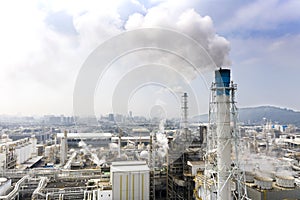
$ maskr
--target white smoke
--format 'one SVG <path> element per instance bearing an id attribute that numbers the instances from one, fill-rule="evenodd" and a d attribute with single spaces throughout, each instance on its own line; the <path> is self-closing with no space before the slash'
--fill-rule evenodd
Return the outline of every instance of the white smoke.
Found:
<path id="1" fill-rule="evenodd" d="M 124 31 L 142 27 L 161 27 L 174 29 L 187 34 L 200 43 L 212 57 L 217 66 L 228 65 L 229 42 L 216 34 L 211 17 L 201 15 L 191 8 L 199 2 L 195 0 L 191 1 L 152 1 L 143 3 L 139 1 L 121 1 L 47 1 L 43 2 L 31 1 L 24 3 L 12 1 L 0 5 L 2 32 L 0 51 L 4 55 L 0 61 L 1 67 L 0 79 L 1 91 L 6 94 L 2 99 L 0 107 L 2 111 L 8 113 L 39 114 L 72 113 L 72 94 L 75 80 L 81 65 L 90 53 L 102 42 Z M 104 102 L 101 107 L 101 112 L 110 112 L 109 102 Z M 106 87 L 104 95 L 109 96 L 112 87 Z M 117 78 L 113 77 L 108 83 L 116 82 Z"/>
<path id="2" fill-rule="evenodd" d="M 173 5 L 170 7 L 162 3 L 147 10 L 141 13 L 137 12 L 130 15 L 124 25 L 125 30 L 133 30 L 141 28 L 157 28 L 170 29 L 187 36 L 191 38 L 199 44 L 201 51 L 195 55 L 197 61 L 192 63 L 193 67 L 181 57 L 171 53 L 152 49 L 144 49 L 131 55 L 127 55 L 117 60 L 111 67 L 115 69 L 114 76 L 117 72 L 120 76 L 120 80 L 114 82 L 119 84 L 121 81 L 125 82 L 120 85 L 124 88 L 115 90 L 113 99 L 128 99 L 123 94 L 128 94 L 127 88 L 131 88 L 131 84 L 146 82 L 147 79 L 165 85 L 168 92 L 171 88 L 179 97 L 178 89 L 181 88 L 181 93 L 184 91 L 192 95 L 196 95 L 189 83 L 199 76 L 199 71 L 203 76 L 204 72 L 210 72 L 215 67 L 229 66 L 230 62 L 228 56 L 230 50 L 229 43 L 226 39 L 216 34 L 212 19 L 208 16 L 202 16 L 193 9 L 188 7 L 181 9 Z M 165 38 L 173 38 L 172 34 L 166 35 L 161 34 L 161 37 L 157 37 L 158 41 L 154 41 L 161 47 L 166 49 L 170 48 L 174 52 L 181 52 L 186 55 L 192 55 L 195 50 L 194 42 L 186 42 L 181 45 L 172 45 L 170 41 Z M 198 108 L 200 104 L 194 98 L 190 98 L 190 107 L 196 109 L 191 109 L 191 115 L 195 115 L 199 113 Z M 114 112 L 123 113 L 127 113 L 121 109 L 126 107 L 116 102 L 114 108 Z M 156 64 L 159 66 L 153 66 L 142 69 L 141 64 L 148 64 L 146 63 Z M 180 44 L 178 38 L 174 36 L 174 44 Z M 102 81 L 110 81 L 111 78 L 102 77 Z M 141 70 L 131 70 L 135 66 Z M 174 113 L 171 111 L 166 109 L 166 113 Z M 147 99 L 149 105 L 153 102 Z M 139 41 L 137 37 L 133 43 Z M 127 76 L 121 76 L 124 72 Z M 110 50 L 114 52 L 115 48 Z M 105 98 L 103 91 L 103 100 Z M 99 101 L 100 101 L 101 97 L 99 94 Z M 185 57 L 189 62 L 189 58 Z M 151 30 L 148 34 L 151 35 Z M 135 108 L 138 105 L 134 104 Z M 165 116 L 168 118 L 171 116 Z"/>
<path id="3" fill-rule="evenodd" d="M 160 133 L 164 133 L 165 127 L 164 129 L 165 119 L 163 119 L 160 121 L 159 128 Z"/>
<path id="4" fill-rule="evenodd" d="M 165 119 L 162 119 L 160 122 L 159 126 L 159 130 L 156 134 L 156 141 L 157 147 L 157 151 L 160 157 L 164 158 L 166 156 L 168 149 L 168 140 L 165 133 L 164 132 Z"/>
<path id="5" fill-rule="evenodd" d="M 241 158 L 240 158 L 242 162 L 241 162 L 245 170 L 246 171 L 253 172 L 257 175 L 262 176 L 273 178 L 275 174 L 279 175 L 292 176 L 294 175 L 294 173 L 291 169 L 291 163 L 284 160 L 279 159 L 276 157 L 267 156 L 262 154 L 244 153 Z"/>
<path id="6" fill-rule="evenodd" d="M 195 40 L 206 50 L 213 60 L 218 67 L 230 65 L 230 61 L 228 55 L 230 50 L 230 46 L 229 42 L 225 38 L 218 35 L 215 30 L 212 19 L 208 16 L 203 17 L 193 9 L 187 9 L 182 11 L 172 10 L 170 8 L 161 6 L 157 6 L 148 10 L 148 12 L 144 15 L 137 13 L 132 14 L 127 21 L 125 25 L 125 30 L 130 30 L 138 28 L 160 27 L 174 29 L 187 35 L 191 37 Z"/>

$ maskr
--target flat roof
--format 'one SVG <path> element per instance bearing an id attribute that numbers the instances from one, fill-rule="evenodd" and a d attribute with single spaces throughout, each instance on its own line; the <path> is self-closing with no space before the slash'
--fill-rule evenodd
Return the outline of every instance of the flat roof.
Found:
<path id="1" fill-rule="evenodd" d="M 135 132 L 150 132 L 149 129 L 145 128 L 133 128 L 132 131 Z"/>
<path id="2" fill-rule="evenodd" d="M 140 140 L 138 139 L 145 140 L 150 140 L 150 136 L 125 136 L 123 137 L 122 135 L 121 140 Z M 111 140 L 118 140 L 119 137 L 115 136 L 111 138 L 113 139 Z"/>
<path id="3" fill-rule="evenodd" d="M 194 166 L 205 166 L 205 161 L 187 161 L 187 165 Z"/>
<path id="4" fill-rule="evenodd" d="M 70 139 L 105 139 L 113 137 L 111 133 L 67 133 L 67 138 Z M 64 133 L 57 133 L 57 138 L 61 138 L 64 137 Z"/>
<path id="5" fill-rule="evenodd" d="M 120 172 L 137 171 L 149 171 L 149 168 L 145 161 L 119 161 L 117 162 L 112 162 L 111 168 L 111 172 Z"/>
<path id="6" fill-rule="evenodd" d="M 32 166 L 43 158 L 43 156 L 38 156 L 34 157 L 25 162 L 26 163 L 20 164 L 22 165 L 24 169 L 29 168 L 33 167 Z"/>

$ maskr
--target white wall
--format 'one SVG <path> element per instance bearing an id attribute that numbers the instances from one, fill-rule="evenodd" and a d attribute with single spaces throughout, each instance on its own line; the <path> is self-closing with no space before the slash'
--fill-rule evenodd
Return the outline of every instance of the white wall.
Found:
<path id="1" fill-rule="evenodd" d="M 137 171 L 135 172 L 113 172 L 112 177 L 113 175 L 113 199 L 118 199 L 122 200 L 129 199 L 141 199 L 148 200 L 149 198 L 149 172 L 147 171 Z"/>

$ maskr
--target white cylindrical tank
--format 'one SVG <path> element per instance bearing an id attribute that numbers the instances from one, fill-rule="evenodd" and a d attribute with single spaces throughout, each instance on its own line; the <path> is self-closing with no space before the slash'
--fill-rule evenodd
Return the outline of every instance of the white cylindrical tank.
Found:
<path id="1" fill-rule="evenodd" d="M 250 171 L 246 171 L 245 174 L 245 178 L 246 182 L 253 183 L 254 182 L 254 178 L 255 174 L 254 173 Z"/>
<path id="2" fill-rule="evenodd" d="M 257 186 L 257 187 L 261 189 L 265 189 L 267 190 L 272 189 L 273 178 L 272 180 L 272 178 L 260 176 L 256 175 L 254 178 L 254 182 Z"/>
<path id="3" fill-rule="evenodd" d="M 147 160 L 148 158 L 148 151 L 144 151 L 146 150 L 142 151 L 141 150 L 140 157 L 142 159 Z"/>
<path id="4" fill-rule="evenodd" d="M 291 176 L 278 175 L 277 174 L 275 178 L 276 180 L 276 185 L 281 186 L 279 187 L 291 188 L 295 187 L 295 178 Z"/>
<path id="5" fill-rule="evenodd" d="M 4 177 L 1 177 L 0 180 L 0 196 L 6 195 L 9 190 L 11 186 L 11 180 Z"/>

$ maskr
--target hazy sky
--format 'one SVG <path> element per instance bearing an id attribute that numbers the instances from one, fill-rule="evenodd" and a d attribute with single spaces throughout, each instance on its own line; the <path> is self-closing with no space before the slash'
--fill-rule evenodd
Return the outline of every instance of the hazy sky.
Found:
<path id="1" fill-rule="evenodd" d="M 263 105 L 271 105 L 300 110 L 300 77 L 300 0 L 247 0 L 243 1 L 233 0 L 121 0 L 100 1 L 80 0 L 15 1 L 0 2 L 0 23 L 1 27 L 0 42 L 0 89 L 1 95 L 0 114 L 21 114 L 25 115 L 60 114 L 72 115 L 73 111 L 73 92 L 75 83 L 79 70 L 91 52 L 103 42 L 125 31 L 143 27 L 162 27 L 184 32 L 205 46 L 205 37 L 209 42 L 207 48 L 212 57 L 222 55 L 221 65 L 231 64 L 233 79 L 238 85 L 237 101 L 239 107 Z M 174 103 L 175 116 L 180 102 L 174 98 L 169 90 L 161 95 L 165 89 L 156 85 L 135 92 L 131 98 L 128 107 L 138 114 L 144 114 L 145 110 L 151 111 L 152 106 L 159 105 L 171 111 Z M 95 96 L 95 107 L 96 113 L 106 113 L 111 112 L 111 94 L 118 81 L 124 74 L 115 66 L 103 80 L 99 82 Z M 207 87 L 201 94 L 197 94 L 201 102 L 200 114 L 206 112 L 208 103 L 208 92 Z M 190 82 L 195 87 L 204 80 L 197 78 Z"/>

